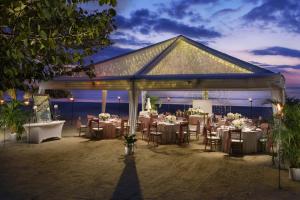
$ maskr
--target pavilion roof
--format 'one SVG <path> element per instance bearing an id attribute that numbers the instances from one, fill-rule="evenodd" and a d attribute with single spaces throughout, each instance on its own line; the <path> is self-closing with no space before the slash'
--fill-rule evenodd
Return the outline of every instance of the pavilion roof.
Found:
<path id="1" fill-rule="evenodd" d="M 136 79 L 162 79 L 166 78 L 175 79 L 192 79 L 199 78 L 203 79 L 216 78 L 228 78 L 259 77 L 263 76 L 274 75 L 275 73 L 231 56 L 206 46 L 181 35 L 174 38 L 169 39 L 153 45 L 140 49 L 93 64 L 95 71 L 95 80 L 113 80 Z M 81 80 L 88 78 L 84 75 L 79 75 L 71 78 L 72 80 L 76 79 Z"/>

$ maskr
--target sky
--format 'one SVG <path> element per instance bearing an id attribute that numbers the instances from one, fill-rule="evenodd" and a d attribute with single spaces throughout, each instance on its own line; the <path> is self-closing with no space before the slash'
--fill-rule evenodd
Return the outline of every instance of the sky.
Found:
<path id="1" fill-rule="evenodd" d="M 180 34 L 202 43 L 210 47 L 238 58 L 265 68 L 275 72 L 280 72 L 285 76 L 288 95 L 300 98 L 300 0 L 188 0 L 118 0 L 116 22 L 117 30 L 110 36 L 114 44 L 110 47 L 101 51 L 93 56 L 95 62 L 128 52 L 143 47 L 180 35 Z M 97 9 L 97 2 L 85 3 L 83 7 L 91 11 Z"/>

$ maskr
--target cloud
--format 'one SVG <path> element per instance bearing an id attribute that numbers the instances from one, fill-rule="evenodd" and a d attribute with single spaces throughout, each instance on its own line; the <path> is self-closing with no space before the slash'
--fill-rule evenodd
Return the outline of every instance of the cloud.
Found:
<path id="1" fill-rule="evenodd" d="M 252 50 L 251 53 L 253 53 L 255 55 L 278 55 L 292 57 L 300 58 L 300 50 L 285 48 L 286 47 L 273 46 L 275 47 L 264 48 L 266 49 Z"/>
<path id="2" fill-rule="evenodd" d="M 208 28 L 204 26 L 193 26 L 182 23 L 175 20 L 166 18 L 161 18 L 156 12 L 151 12 L 147 9 L 141 9 L 131 13 L 129 18 L 119 15 L 116 19 L 117 23 L 117 27 L 121 30 L 131 30 L 134 32 L 138 32 L 142 34 L 147 35 L 153 31 L 158 33 L 167 32 L 165 33 L 181 34 L 185 35 L 189 37 L 200 38 L 198 37 L 207 38 L 214 38 L 221 37 L 221 33 L 217 32 L 212 28 Z"/>
<path id="3" fill-rule="evenodd" d="M 131 13 L 130 18 L 125 18 L 124 16 L 120 15 L 119 14 L 116 18 L 116 23 L 118 28 L 123 29 L 131 29 L 139 26 L 143 26 L 148 25 L 148 26 L 152 25 L 156 23 L 155 20 L 158 16 L 153 12 L 151 12 L 147 9 L 140 9 Z"/>
<path id="4" fill-rule="evenodd" d="M 157 32 L 166 32 L 178 34 L 181 34 L 192 37 L 197 37 L 197 38 L 201 37 L 212 38 L 220 37 L 222 35 L 221 34 L 215 31 L 211 30 L 208 29 L 203 26 L 198 26 L 198 27 L 186 25 L 181 23 L 164 18 L 160 18 L 154 26 L 153 29 L 154 30 Z"/>
<path id="5" fill-rule="evenodd" d="M 213 19 L 215 17 L 222 17 L 226 15 L 234 13 L 240 10 L 242 8 L 231 9 L 233 8 L 227 8 L 219 10 L 212 15 Z"/>
<path id="6" fill-rule="evenodd" d="M 179 19 L 181 19 L 187 16 L 193 16 L 194 14 L 195 13 L 191 11 L 190 8 L 195 6 L 196 5 L 202 5 L 214 3 L 218 2 L 220 0 L 188 0 L 190 1 L 182 0 L 178 0 L 176 1 L 170 1 L 172 2 L 167 5 L 165 4 L 159 4 L 159 9 L 163 12 L 167 13 L 170 17 L 175 17 Z"/>
<path id="7" fill-rule="evenodd" d="M 298 0 L 264 0 L 262 4 L 256 7 L 255 7 L 245 15 L 244 14 L 243 18 L 247 23 L 251 23 L 258 22 L 263 24 L 264 25 L 270 24 L 274 24 L 280 27 L 284 28 L 289 31 L 294 31 L 292 32 L 300 33 L 300 1 Z"/>

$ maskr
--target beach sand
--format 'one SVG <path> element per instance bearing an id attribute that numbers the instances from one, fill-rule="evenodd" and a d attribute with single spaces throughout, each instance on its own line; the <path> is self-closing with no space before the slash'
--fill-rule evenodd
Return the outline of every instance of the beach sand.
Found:
<path id="1" fill-rule="evenodd" d="M 287 170 L 282 171 L 282 190 L 277 190 L 278 171 L 271 166 L 271 157 L 267 155 L 251 155 L 240 158 L 228 158 L 225 154 L 218 152 L 204 152 L 202 146 L 199 141 L 194 141 L 189 145 L 185 146 L 169 145 L 161 145 L 155 148 L 143 141 L 138 141 L 135 156 L 124 157 L 124 150 L 123 141 L 119 139 L 95 141 L 76 136 L 74 130 L 64 130 L 64 139 L 49 141 L 40 144 L 8 143 L 4 147 L 0 144 L 0 200 L 21 199 L 49 200 L 84 199 L 216 199 L 220 200 L 225 199 L 237 200 L 244 199 L 281 199 L 300 199 L 300 183 L 289 180 Z"/>

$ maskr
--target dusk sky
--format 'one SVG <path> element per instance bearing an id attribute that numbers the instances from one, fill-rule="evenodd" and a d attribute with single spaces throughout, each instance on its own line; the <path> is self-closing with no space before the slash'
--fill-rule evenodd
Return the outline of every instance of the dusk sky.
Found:
<path id="1" fill-rule="evenodd" d="M 192 0 L 188 1 L 184 0 L 119 0 L 118 3 L 116 20 L 118 28 L 111 37 L 114 41 L 114 45 L 94 56 L 95 61 L 101 60 L 168 39 L 181 34 L 207 45 L 213 48 L 243 60 L 263 67 L 276 72 L 282 72 L 286 79 L 287 92 L 291 96 L 295 96 L 300 97 L 300 0 Z M 91 2 L 83 6 L 91 11 L 97 9 L 96 2 Z"/>

